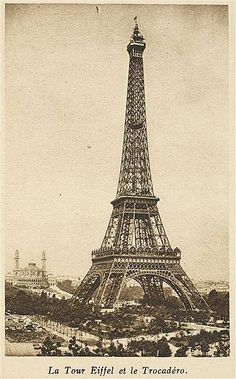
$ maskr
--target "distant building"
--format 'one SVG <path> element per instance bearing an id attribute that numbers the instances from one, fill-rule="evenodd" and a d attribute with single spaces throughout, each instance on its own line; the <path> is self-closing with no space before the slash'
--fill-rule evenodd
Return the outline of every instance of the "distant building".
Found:
<path id="1" fill-rule="evenodd" d="M 80 282 L 80 278 L 78 277 L 66 275 L 60 275 L 56 276 L 51 273 L 49 273 L 47 277 L 48 282 L 50 286 L 54 286 L 58 284 L 59 282 L 63 282 L 67 280 L 70 280 L 72 286 L 77 286 Z"/>
<path id="2" fill-rule="evenodd" d="M 50 273 L 49 273 L 47 277 L 48 282 L 49 286 L 56 286 L 58 282 L 57 278 L 54 274 Z"/>
<path id="3" fill-rule="evenodd" d="M 15 266 L 13 272 L 13 274 L 9 273 L 5 276 L 6 281 L 14 285 L 15 286 L 31 288 L 46 288 L 50 285 L 47 280 L 46 261 L 46 256 L 45 252 L 42 253 L 41 264 L 40 269 L 35 262 L 30 262 L 25 268 L 20 268 L 20 261 L 19 252 L 20 251 L 16 250 L 14 259 L 15 261 Z"/>
<path id="4" fill-rule="evenodd" d="M 71 281 L 71 285 L 74 286 L 78 285 L 80 282 L 80 278 L 75 276 L 65 275 L 59 275 L 55 278 L 57 278 L 57 282 L 62 282 L 66 280 L 70 280 Z"/>
<path id="5" fill-rule="evenodd" d="M 5 281 L 15 286 L 24 287 L 33 289 L 34 288 L 47 288 L 51 286 L 56 286 L 58 282 L 61 282 L 67 280 L 71 280 L 72 285 L 76 285 L 80 282 L 79 278 L 67 276 L 56 276 L 51 273 L 47 273 L 46 265 L 46 261 L 47 261 L 45 252 L 42 252 L 41 263 L 41 267 L 38 267 L 35 262 L 29 262 L 27 266 L 23 268 L 20 268 L 20 259 L 19 252 L 20 251 L 16 250 L 14 258 L 15 263 L 13 273 L 7 273 L 5 277 Z"/>
<path id="6" fill-rule="evenodd" d="M 5 281 L 13 285 L 14 283 L 15 275 L 9 272 L 5 275 Z"/>
<path id="7" fill-rule="evenodd" d="M 215 290 L 219 292 L 228 292 L 229 290 L 229 282 L 227 281 L 217 281 L 209 280 L 203 281 L 205 280 L 201 280 L 197 281 L 193 281 L 199 292 L 203 295 L 208 293 L 213 290 Z"/>

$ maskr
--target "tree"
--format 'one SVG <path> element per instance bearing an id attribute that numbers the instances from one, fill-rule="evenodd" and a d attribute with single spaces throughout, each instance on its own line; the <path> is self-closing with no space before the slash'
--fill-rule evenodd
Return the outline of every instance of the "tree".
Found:
<path id="1" fill-rule="evenodd" d="M 202 340 L 200 343 L 200 348 L 202 352 L 202 356 L 205 357 L 206 357 L 207 353 L 209 350 L 209 346 L 207 342 L 205 341 L 207 340 Z"/>
<path id="2" fill-rule="evenodd" d="M 97 354 L 95 355 L 102 356 L 104 355 L 104 350 L 103 346 L 102 341 L 98 341 L 96 345 L 98 347 L 93 351 Z"/>
<path id="3" fill-rule="evenodd" d="M 176 351 L 175 356 L 178 357 L 185 357 L 187 356 L 186 352 L 187 353 L 188 348 L 187 346 L 183 346 L 181 347 Z"/>
<path id="4" fill-rule="evenodd" d="M 117 350 L 113 341 L 111 341 L 109 346 L 107 350 L 108 355 L 111 356 L 116 356 L 117 354 Z"/>
<path id="5" fill-rule="evenodd" d="M 227 292 L 217 292 L 215 289 L 211 291 L 210 292 L 207 299 L 208 304 L 213 311 L 216 312 L 216 316 L 227 321 L 229 320 L 229 293 Z"/>
<path id="6" fill-rule="evenodd" d="M 181 300 L 175 296 L 168 296 L 166 299 L 166 306 L 171 309 L 183 309 L 184 306 Z"/>
<path id="7" fill-rule="evenodd" d="M 57 283 L 57 287 L 62 290 L 68 293 L 73 294 L 74 294 L 76 288 L 73 286 L 72 285 L 72 281 L 68 279 L 65 280 Z"/>
<path id="8" fill-rule="evenodd" d="M 117 356 L 124 356 L 125 354 L 125 350 L 123 346 L 123 344 L 119 343 L 117 347 Z"/>
<path id="9" fill-rule="evenodd" d="M 216 347 L 216 353 L 215 351 L 214 356 L 219 357 L 224 357 L 229 356 L 230 348 L 229 342 L 224 342 L 220 340 L 218 343 L 218 345 Z"/>
<path id="10" fill-rule="evenodd" d="M 162 357 L 166 357 L 171 356 L 172 352 L 166 338 L 164 337 L 162 337 L 157 343 L 156 350 L 157 348 L 157 354 L 155 355 Z"/>
<path id="11" fill-rule="evenodd" d="M 143 291 L 141 287 L 141 286 L 138 285 L 136 286 L 129 287 L 125 286 L 122 290 L 119 299 L 122 301 L 127 301 L 132 300 L 139 301 L 143 296 Z"/>
<path id="12" fill-rule="evenodd" d="M 42 301 L 43 299 L 46 303 L 47 299 L 47 293 L 44 291 L 42 291 L 40 297 Z"/>
<path id="13" fill-rule="evenodd" d="M 194 311 L 193 313 L 194 321 L 201 324 L 206 324 L 207 320 L 208 322 L 210 318 L 210 314 L 209 311 L 201 310 L 203 311 Z"/>
<path id="14" fill-rule="evenodd" d="M 43 342 L 43 343 L 41 347 L 41 351 L 43 356 L 60 356 L 61 354 L 61 348 L 60 350 L 61 345 L 60 342 L 56 341 L 54 341 L 48 336 Z"/>
<path id="15" fill-rule="evenodd" d="M 212 290 L 211 290 L 208 296 L 208 299 L 207 300 L 209 305 L 214 306 L 216 304 L 217 304 L 219 297 L 219 293 L 214 289 Z"/>
<path id="16" fill-rule="evenodd" d="M 77 343 L 76 338 L 74 335 L 69 341 L 68 347 L 70 352 L 71 352 L 73 356 L 78 356 L 79 354 L 80 347 L 79 346 Z"/>
<path id="17" fill-rule="evenodd" d="M 156 317 L 156 318 L 151 320 L 148 326 L 148 332 L 153 335 L 158 334 L 163 331 L 163 330 L 166 326 L 165 320 L 164 319 L 160 317 Z"/>

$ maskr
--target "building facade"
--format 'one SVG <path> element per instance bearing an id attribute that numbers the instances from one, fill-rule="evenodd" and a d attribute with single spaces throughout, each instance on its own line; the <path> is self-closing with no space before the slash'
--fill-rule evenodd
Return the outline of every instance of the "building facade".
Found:
<path id="1" fill-rule="evenodd" d="M 29 262 L 27 266 L 23 268 L 20 267 L 20 259 L 19 252 L 20 251 L 16 250 L 14 258 L 15 263 L 13 273 L 8 272 L 5 276 L 5 281 L 15 286 L 23 287 L 33 289 L 41 288 L 43 289 L 54 286 L 57 286 L 58 283 L 66 280 L 70 280 L 72 285 L 78 285 L 80 281 L 79 277 L 72 276 L 68 276 L 64 275 L 58 276 L 47 272 L 46 262 L 47 260 L 45 252 L 42 252 L 41 261 L 41 266 L 37 266 L 35 262 Z"/>
<path id="2" fill-rule="evenodd" d="M 38 267 L 35 262 L 29 262 L 27 266 L 23 268 L 20 267 L 20 261 L 19 252 L 20 251 L 16 250 L 14 259 L 15 263 L 13 274 L 9 273 L 5 276 L 5 281 L 16 286 L 30 288 L 46 288 L 50 286 L 47 279 L 46 260 L 46 256 L 45 252 L 42 252 L 41 263 L 41 267 Z"/>

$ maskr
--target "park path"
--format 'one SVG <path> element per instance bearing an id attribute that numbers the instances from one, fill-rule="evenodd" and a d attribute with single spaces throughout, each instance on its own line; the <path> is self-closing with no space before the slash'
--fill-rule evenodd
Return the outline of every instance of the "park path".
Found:
<path id="1" fill-rule="evenodd" d="M 97 342 L 101 339 L 98 336 L 82 331 L 77 328 L 72 328 L 62 324 L 49 320 L 46 321 L 41 319 L 39 321 L 43 328 L 48 331 L 51 335 L 55 335 L 63 339 L 68 342 L 74 335 L 77 341 L 81 343 L 83 346 L 87 345 L 92 348 L 96 347 Z M 176 337 L 182 330 L 177 330 L 177 331 L 166 333 L 160 333 L 157 335 L 140 335 L 133 337 L 115 338 L 114 342 L 116 341 L 122 344 L 126 349 L 128 344 L 132 339 L 137 341 L 143 339 L 149 340 L 156 341 L 163 337 L 165 337 L 169 343 L 172 351 L 172 355 L 173 357 L 177 349 L 171 342 L 169 342 L 172 337 Z M 187 326 L 191 331 L 191 336 L 199 333 L 201 329 L 204 329 L 210 331 L 216 330 L 219 331 L 225 328 L 218 327 L 201 325 L 194 323 L 188 323 Z M 111 340 L 102 338 L 102 342 L 104 346 L 108 346 Z M 188 333 L 183 330 L 184 333 Z"/>
<path id="2" fill-rule="evenodd" d="M 65 340 L 65 341 L 69 341 L 74 335 L 76 337 L 77 341 L 81 342 L 83 345 L 87 344 L 90 346 L 96 346 L 97 342 L 99 341 L 99 337 L 89 333 L 82 331 L 79 330 L 75 328 L 71 328 L 61 324 L 51 321 L 40 321 L 43 328 L 50 333 L 50 334 L 55 335 Z"/>

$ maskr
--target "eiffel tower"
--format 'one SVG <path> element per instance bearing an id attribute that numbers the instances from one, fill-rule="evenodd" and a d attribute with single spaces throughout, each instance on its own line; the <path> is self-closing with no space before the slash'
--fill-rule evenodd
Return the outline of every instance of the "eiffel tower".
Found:
<path id="1" fill-rule="evenodd" d="M 141 285 L 147 304 L 159 304 L 165 301 L 163 286 L 164 282 L 170 286 L 177 294 L 184 304 L 186 309 L 196 310 L 206 308 L 207 305 L 183 269 L 180 264 L 181 252 L 177 247 L 172 249 L 161 219 L 157 206 L 159 199 L 154 194 L 150 168 L 147 135 L 144 82 L 143 55 L 146 45 L 143 35 L 140 31 L 136 20 L 134 30 L 127 48 L 129 56 L 129 69 L 123 147 L 120 172 L 116 197 L 111 203 L 113 207 L 111 216 L 101 247 L 97 250 L 92 251 L 92 266 L 77 289 L 73 297 L 81 302 L 89 302 L 92 298 L 94 303 L 106 308 L 112 308 L 116 306 L 121 292 L 128 281 L 132 279 Z"/>

